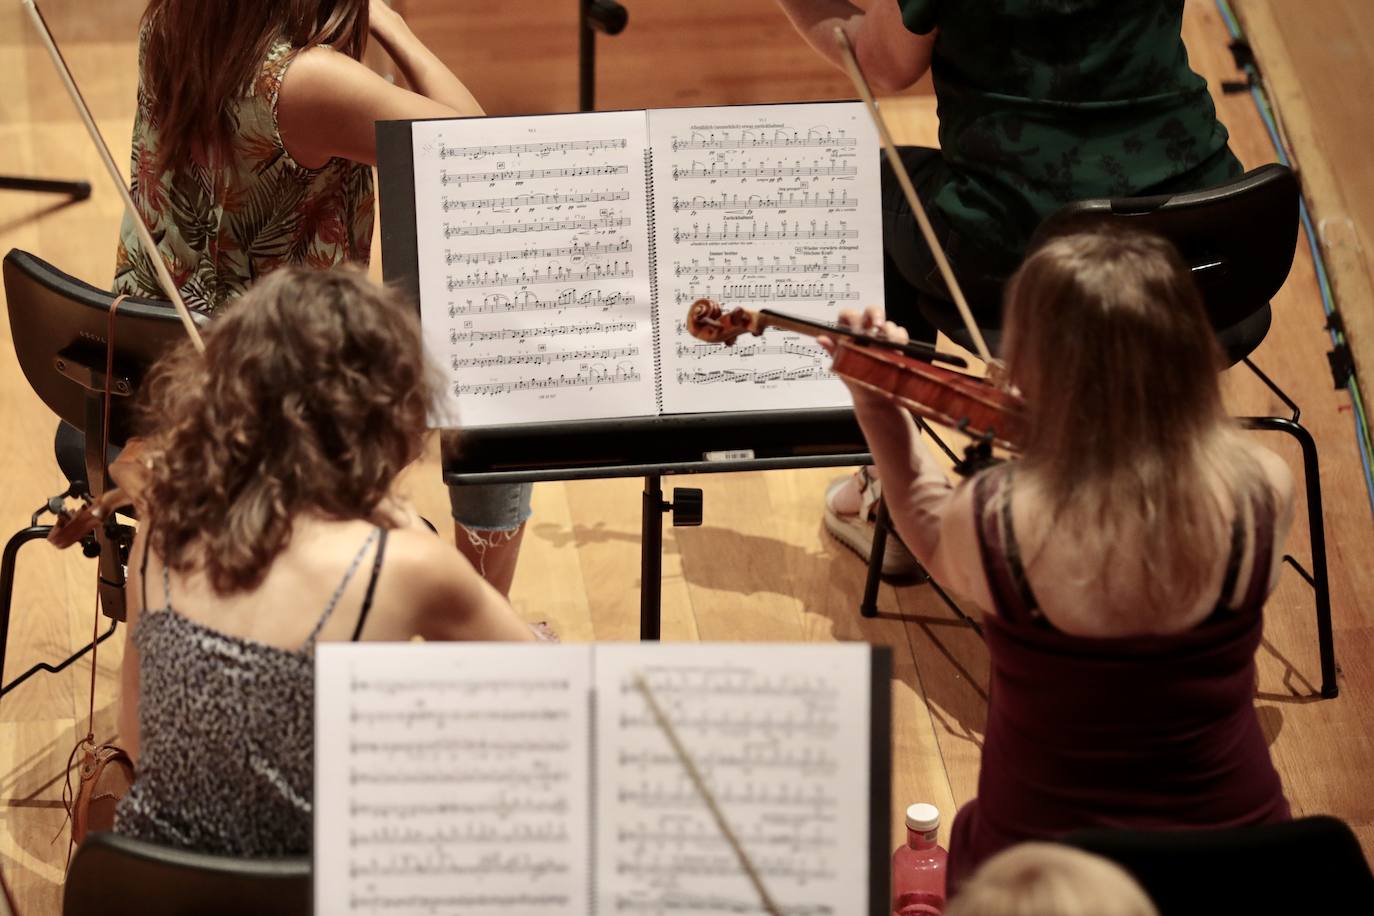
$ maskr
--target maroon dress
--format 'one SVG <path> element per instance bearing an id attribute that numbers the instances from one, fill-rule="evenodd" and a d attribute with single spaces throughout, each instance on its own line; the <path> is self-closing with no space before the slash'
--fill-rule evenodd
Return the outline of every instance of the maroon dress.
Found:
<path id="1" fill-rule="evenodd" d="M 1069 635 L 1052 627 L 1039 611 L 1024 574 L 1012 526 L 1008 499 L 990 516 L 984 509 L 1011 474 L 985 473 L 974 485 L 979 547 L 996 607 L 983 621 L 990 662 L 989 708 L 977 798 L 962 807 L 954 821 L 949 857 L 951 891 L 986 858 L 1020 841 L 1051 838 L 1084 828 L 1186 829 L 1231 827 L 1287 820 L 1290 813 L 1253 704 L 1256 679 L 1254 656 L 1261 638 L 1262 612 L 1271 568 L 1274 512 L 1270 499 L 1254 502 L 1254 567 L 1239 608 L 1218 606 L 1211 616 L 1193 629 L 1174 635 L 1098 638 Z M 1233 595 L 1245 541 L 1242 523 L 1237 519 L 1222 595 Z"/>

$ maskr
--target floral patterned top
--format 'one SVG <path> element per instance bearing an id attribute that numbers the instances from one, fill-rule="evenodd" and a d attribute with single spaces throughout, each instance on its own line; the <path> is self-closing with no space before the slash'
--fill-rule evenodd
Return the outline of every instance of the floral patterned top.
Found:
<path id="1" fill-rule="evenodd" d="M 368 263 L 375 211 L 371 167 L 336 157 L 317 170 L 298 165 L 284 147 L 277 126 L 277 104 L 282 78 L 298 50 L 283 42 L 272 46 L 258 74 L 234 108 L 238 128 L 232 160 L 217 169 L 194 163 L 177 164 L 159 176 L 155 173 L 159 134 L 150 115 L 151 104 L 141 84 L 133 133 L 131 175 L 132 196 L 189 308 L 209 314 L 246 291 L 258 277 L 286 264 L 325 269 L 346 261 Z M 121 229 L 114 283 L 115 293 L 163 298 L 152 264 L 126 213 Z"/>

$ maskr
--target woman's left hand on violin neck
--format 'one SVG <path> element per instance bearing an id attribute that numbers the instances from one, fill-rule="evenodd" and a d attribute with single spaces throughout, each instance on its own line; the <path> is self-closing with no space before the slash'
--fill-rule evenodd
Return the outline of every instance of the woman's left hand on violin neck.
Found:
<path id="1" fill-rule="evenodd" d="M 877 307 L 869 307 L 861 312 L 854 310 L 844 310 L 839 313 L 836 324 L 844 328 L 861 332 L 877 338 L 904 344 L 909 342 L 910 338 L 906 329 L 886 319 L 883 310 Z M 851 394 L 857 412 L 900 410 L 899 407 L 891 397 L 879 393 L 868 387 L 855 383 L 844 376 L 840 376 Z M 821 347 L 833 356 L 838 345 L 835 339 L 823 334 L 816 339 Z"/>

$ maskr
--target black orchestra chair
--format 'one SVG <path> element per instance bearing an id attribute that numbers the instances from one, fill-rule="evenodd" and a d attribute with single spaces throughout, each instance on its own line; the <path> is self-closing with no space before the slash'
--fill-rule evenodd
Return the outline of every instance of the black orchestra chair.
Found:
<path id="1" fill-rule="evenodd" d="M 111 833 L 94 833 L 76 850 L 65 881 L 62 916 L 262 916 L 307 916 L 311 911 L 311 866 L 309 858 L 257 859 L 218 856 L 175 849 Z"/>
<path id="2" fill-rule="evenodd" d="M 1242 363 L 1283 402 L 1290 415 L 1241 418 L 1247 428 L 1286 433 L 1296 439 L 1302 450 L 1313 568 L 1310 573 L 1290 555 L 1283 556 L 1314 590 L 1323 698 L 1338 695 L 1330 612 L 1330 602 L 1317 448 L 1309 431 L 1299 423 L 1299 406 L 1248 358 L 1266 336 L 1272 320 L 1270 301 L 1288 278 L 1295 255 L 1299 223 L 1299 185 L 1290 168 L 1270 163 L 1222 185 L 1189 193 L 1140 197 L 1086 200 L 1070 204 L 1044 222 L 1030 244 L 1059 227 L 1081 220 L 1108 220 L 1159 234 L 1172 242 L 1189 265 L 1229 365 Z M 923 296 L 917 304 L 924 316 L 955 342 L 971 349 L 971 341 L 953 304 Z M 881 561 L 888 529 L 885 505 L 880 505 L 862 613 L 874 616 Z M 996 340 L 1000 328 L 982 329 Z"/>
<path id="3" fill-rule="evenodd" d="M 1255 913 L 1286 910 L 1308 913 L 1374 913 L 1374 879 L 1357 838 L 1343 821 L 1330 816 L 1315 816 L 1273 825 L 1215 830 L 1161 831 L 1101 830 L 1081 831 L 1062 838 L 1060 842 L 1109 859 L 1131 873 L 1149 895 L 1162 916 L 1188 914 Z"/>
<path id="4" fill-rule="evenodd" d="M 12 249 L 3 260 L 3 278 L 16 357 L 24 375 L 38 396 L 57 416 L 85 434 L 85 479 L 74 481 L 65 493 L 46 500 L 32 515 L 29 526 L 8 539 L 0 563 L 0 697 L 39 671 L 58 672 L 86 653 L 89 645 L 56 666 L 40 662 L 8 684 L 2 683 L 18 550 L 29 541 L 46 538 L 52 526 L 39 523 L 42 514 L 58 509 L 66 497 L 98 496 L 108 487 L 99 450 L 103 438 L 107 348 L 113 295 L 68 275 L 29 253 Z M 151 363 L 186 335 L 177 315 L 168 302 L 128 298 L 117 309 L 109 442 L 122 445 L 133 426 L 132 398 Z M 133 531 L 128 525 L 111 524 L 82 541 L 85 555 L 100 558 L 100 591 L 102 608 L 113 620 L 99 640 L 109 637 L 123 618 L 123 566 Z"/>

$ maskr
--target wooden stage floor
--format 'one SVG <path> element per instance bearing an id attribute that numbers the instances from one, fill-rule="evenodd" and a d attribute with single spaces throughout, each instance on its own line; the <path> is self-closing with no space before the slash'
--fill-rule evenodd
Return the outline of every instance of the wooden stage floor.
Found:
<path id="1" fill-rule="evenodd" d="M 863 620 L 856 612 L 864 571 L 858 559 L 825 536 L 820 497 L 833 470 L 714 475 L 680 482 L 705 489 L 705 525 L 666 533 L 663 572 L 664 638 L 725 641 L 866 640 L 894 647 L 894 805 L 932 801 L 948 815 L 974 795 L 986 709 L 987 657 L 980 639 L 925 586 L 883 586 L 879 619 Z M 1304 239 L 1289 282 L 1274 302 L 1274 327 L 1254 359 L 1296 398 L 1320 446 L 1341 697 L 1317 700 L 1318 674 L 1311 592 L 1290 569 L 1268 605 L 1256 703 L 1295 813 L 1331 813 L 1348 820 L 1374 853 L 1374 731 L 1368 711 L 1374 703 L 1374 614 L 1362 599 L 1374 592 L 1370 502 L 1364 489 L 1349 396 L 1331 389 L 1317 283 Z M 816 63 L 768 0 L 714 0 L 691 5 L 641 0 L 625 35 L 601 42 L 602 107 L 765 101 L 846 96 L 844 81 Z M 24 248 L 95 284 L 109 283 L 120 210 L 66 98 L 14 3 L 0 9 L 0 174 L 91 177 L 96 189 L 90 201 L 63 208 L 40 196 L 0 192 L 0 251 Z M 528 620 L 549 620 L 568 641 L 634 639 L 638 628 L 640 485 L 635 479 L 540 485 L 512 600 Z M 88 667 L 79 665 L 59 675 L 37 677 L 0 702 L 0 865 L 26 914 L 57 912 L 66 850 L 61 794 L 65 761 L 84 724 Z M 411 0 L 407 11 L 418 31 L 465 76 L 493 112 L 566 110 L 575 104 L 575 40 L 572 17 L 531 24 L 495 0 L 473 0 L 458 7 L 440 0 Z M 126 161 L 134 101 L 137 0 L 110 0 L 97 6 L 52 0 L 44 8 L 121 163 Z M 22 556 L 6 670 L 10 678 L 39 659 L 56 659 L 90 638 L 93 565 L 79 556 L 34 544 Z M 51 452 L 54 419 L 31 392 L 15 362 L 3 321 L 0 373 L 0 534 L 23 527 L 34 508 L 63 487 Z M 1210 0 L 1189 0 L 1186 32 L 1195 67 L 1213 83 L 1236 78 L 1222 22 Z M 1276 158 L 1248 95 L 1217 97 L 1237 154 L 1251 167 Z M 904 142 L 935 143 L 934 101 L 917 93 L 889 103 Z M 433 453 L 407 474 L 406 487 L 427 517 L 444 520 L 448 508 Z M 1237 415 L 1281 413 L 1279 402 L 1243 369 L 1226 378 L 1228 402 Z M 112 738 L 120 635 L 100 655 L 97 734 Z M 1343 64 L 1362 80 L 1374 80 L 1374 58 L 1368 46 Z M 1309 565 L 1308 533 L 1300 520 L 1287 549 Z M 1374 30 L 1374 12 L 1361 0 L 1347 0 L 1350 12 Z M 1271 444 L 1302 474 L 1297 448 L 1277 437 Z"/>

